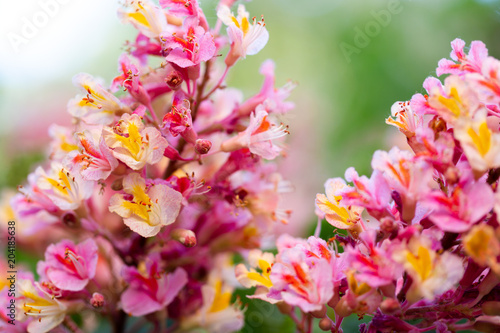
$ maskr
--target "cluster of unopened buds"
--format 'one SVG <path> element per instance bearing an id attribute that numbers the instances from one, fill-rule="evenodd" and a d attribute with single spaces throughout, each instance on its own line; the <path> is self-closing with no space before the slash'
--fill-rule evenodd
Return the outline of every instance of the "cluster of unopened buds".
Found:
<path id="1" fill-rule="evenodd" d="M 341 332 L 343 318 L 353 315 L 370 317 L 369 323 L 360 325 L 360 332 L 455 332 L 465 330 L 500 332 L 500 191 L 498 187 L 500 172 L 500 61 L 488 55 L 485 45 L 478 41 L 472 42 L 469 52 L 464 52 L 465 42 L 457 38 L 452 43 L 451 60 L 445 58 L 438 63 L 437 76 L 448 74 L 443 83 L 432 76 L 423 82 L 427 95 L 415 94 L 410 101 L 395 103 L 386 122 L 396 127 L 406 138 L 408 149 L 393 148 L 389 151 L 375 151 L 372 160 L 373 173 L 370 177 L 360 176 L 353 167 L 346 170 L 345 178 L 331 178 L 325 184 L 325 193 L 316 196 L 316 211 L 319 221 L 316 235 L 305 240 L 283 235 L 277 239 L 277 255 L 251 249 L 248 259 L 250 270 L 243 263 L 236 268 L 237 279 L 246 287 L 257 286 L 254 297 L 276 304 L 282 312 L 290 315 L 301 332 L 311 332 L 314 318 L 319 318 L 319 327 L 324 331 Z M 334 226 L 335 234 L 328 242 L 318 237 L 322 218 Z"/>
<path id="2" fill-rule="evenodd" d="M 289 83 L 281 88 L 275 87 L 274 64 L 270 59 L 262 64 L 263 85 L 259 92 L 244 100 L 242 91 L 226 86 L 226 78 L 230 68 L 246 56 L 258 53 L 267 43 L 269 36 L 264 23 L 251 18 L 243 5 L 238 5 L 236 17 L 230 9 L 234 1 L 222 0 L 217 9 L 217 23 L 211 28 L 197 0 L 160 0 L 158 5 L 149 0 L 126 1 L 119 10 L 120 19 L 138 29 L 137 40 L 126 44 L 126 51 L 119 59 L 119 74 L 108 87 L 100 80 L 86 73 L 77 74 L 72 81 L 82 93 L 68 102 L 67 109 L 74 123 L 67 127 L 53 125 L 49 130 L 52 139 L 47 161 L 28 176 L 28 181 L 10 200 L 9 220 L 16 221 L 17 248 L 44 258 L 36 266 L 37 278 L 28 270 L 19 269 L 14 298 L 8 295 L 4 277 L 0 283 L 0 331 L 33 332 L 93 331 L 99 322 L 110 321 L 112 330 L 136 332 L 142 326 L 156 332 L 205 330 L 209 332 L 231 332 L 240 330 L 245 322 L 241 302 L 231 298 L 235 287 L 233 255 L 260 247 L 275 225 L 287 222 L 290 212 L 281 206 L 281 195 L 292 187 L 278 174 L 276 164 L 269 162 L 282 154 L 283 140 L 289 130 L 279 121 L 294 105 L 286 100 L 295 84 Z M 15 325 L 8 316 L 11 299 L 17 306 Z M 2 254 L 1 268 L 6 273 L 5 259 Z"/>

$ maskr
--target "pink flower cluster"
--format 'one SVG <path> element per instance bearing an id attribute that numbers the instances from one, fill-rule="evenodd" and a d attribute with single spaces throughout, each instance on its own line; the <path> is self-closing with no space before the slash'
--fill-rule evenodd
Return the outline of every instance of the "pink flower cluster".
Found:
<path id="1" fill-rule="evenodd" d="M 230 9 L 233 1 L 223 1 L 218 5 L 216 27 L 210 27 L 204 14 L 196 0 L 160 0 L 160 8 L 150 0 L 131 1 L 126 0 L 118 14 L 122 21 L 133 25 L 139 32 L 135 41 L 127 44 L 125 53 L 119 58 L 118 73 L 110 85 L 89 74 L 79 73 L 72 81 L 81 92 L 66 105 L 74 123 L 67 127 L 53 125 L 49 130 L 52 140 L 47 161 L 28 176 L 28 181 L 10 201 L 11 209 L 9 219 L 17 221 L 17 245 L 38 255 L 45 251 L 44 259 L 37 263 L 38 280 L 28 273 L 18 275 L 16 296 L 18 328 L 32 332 L 92 330 L 95 318 L 108 319 L 118 333 L 128 326 L 149 323 L 154 332 L 205 330 L 211 332 L 232 332 L 243 328 L 243 311 L 239 302 L 230 299 L 235 286 L 232 259 L 234 253 L 257 249 L 276 223 L 286 223 L 290 212 L 282 206 L 281 197 L 290 187 L 277 171 L 276 165 L 263 159 L 272 160 L 282 154 L 282 141 L 289 130 L 277 119 L 294 107 L 287 99 L 293 85 L 289 84 L 281 88 L 274 86 L 274 64 L 270 59 L 262 64 L 263 84 L 261 90 L 246 100 L 241 91 L 227 86 L 225 81 L 230 68 L 239 60 L 259 52 L 268 42 L 268 34 L 263 20 L 251 19 L 244 6 L 238 5 L 236 17 Z M 10 329 L 3 304 L 0 314 L 0 330 Z M 84 320 L 82 313 L 89 312 L 94 320 Z M 2 296 L 1 304 L 10 301 Z M 0 284 L 3 296 L 5 286 Z M 126 319 L 130 316 L 144 319 Z"/>
<path id="2" fill-rule="evenodd" d="M 439 61 L 437 76 L 447 75 L 443 82 L 431 76 L 423 82 L 427 95 L 417 94 L 408 101 L 394 103 L 386 123 L 397 127 L 406 138 L 408 149 L 394 148 L 373 153 L 371 177 L 362 176 L 352 167 L 342 177 L 326 180 L 324 193 L 316 196 L 317 229 L 315 235 L 305 239 L 282 235 L 276 240 L 277 254 L 261 250 L 276 223 L 286 223 L 290 213 L 282 204 L 282 194 L 291 188 L 271 161 L 281 155 L 288 127 L 277 120 L 294 106 L 287 99 L 294 84 L 275 88 L 274 63 L 267 59 L 259 69 L 264 78 L 260 91 L 246 100 L 241 91 L 226 86 L 226 77 L 236 62 L 260 51 L 270 39 L 263 19 L 251 18 L 243 5 L 238 5 L 236 17 L 231 10 L 233 0 L 222 0 L 218 6 L 216 26 L 211 27 L 196 0 L 159 0 L 160 8 L 150 0 L 126 1 L 117 13 L 123 22 L 132 24 L 140 33 L 119 59 L 118 74 L 108 87 L 99 79 L 82 72 L 72 80 L 81 93 L 66 104 L 74 124 L 68 127 L 54 125 L 48 130 L 52 138 L 47 161 L 28 176 L 27 184 L 10 198 L 10 207 L 1 210 L 7 219 L 17 221 L 17 244 L 36 255 L 44 252 L 36 266 L 37 276 L 20 268 L 16 282 L 16 326 L 10 325 L 6 306 L 12 303 L 7 286 L 0 280 L 0 330 L 38 332 L 93 331 L 96 321 L 108 319 L 116 333 L 144 326 L 155 332 L 236 332 L 243 327 L 244 308 L 232 297 L 235 287 L 256 288 L 250 297 L 275 304 L 281 312 L 290 316 L 300 332 L 311 332 L 316 321 L 323 331 L 342 332 L 343 319 L 352 315 L 371 317 L 370 323 L 360 325 L 360 332 L 454 332 L 462 330 L 500 331 L 500 74 L 500 61 L 489 56 L 484 43 L 473 41 L 467 53 L 463 40 L 453 40 L 451 58 Z M 323 218 L 337 229 L 327 242 L 318 236 Z M 246 262 L 234 266 L 234 254 L 242 254 Z M 0 267 L 5 268 L 5 260 L 0 257 Z"/>
<path id="3" fill-rule="evenodd" d="M 248 265 L 242 264 L 236 267 L 237 278 L 244 287 L 257 287 L 253 296 L 277 305 L 282 312 L 290 315 L 301 332 L 312 332 L 313 318 L 319 318 L 319 326 L 323 331 L 342 332 L 342 319 L 354 314 L 360 317 L 370 316 L 371 322 L 360 326 L 360 332 L 454 332 L 462 330 L 500 332 L 500 188 L 500 61 L 488 55 L 485 45 L 478 41 L 473 41 L 467 54 L 464 41 L 457 39 L 452 42 L 451 59 L 440 60 L 437 75 L 447 75 L 443 83 L 432 76 L 423 82 L 427 95 L 417 94 L 408 101 L 394 103 L 386 123 L 397 127 L 406 138 L 409 149 L 404 150 L 394 147 L 388 151 L 375 151 L 371 165 L 374 171 L 370 177 L 360 176 L 353 167 L 345 171 L 345 178 L 335 178 L 325 181 L 325 194 L 318 194 L 316 198 L 318 225 L 315 235 L 306 240 L 283 235 L 277 241 L 278 255 L 255 250 L 249 251 Z M 333 226 L 336 234 L 326 242 L 318 237 L 322 218 Z"/>

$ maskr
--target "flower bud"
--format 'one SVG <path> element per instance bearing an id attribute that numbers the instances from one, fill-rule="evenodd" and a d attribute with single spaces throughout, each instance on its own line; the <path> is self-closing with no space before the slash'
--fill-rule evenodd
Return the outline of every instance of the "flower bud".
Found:
<path id="1" fill-rule="evenodd" d="M 187 127 L 182 133 L 180 133 L 183 138 L 188 142 L 192 144 L 195 144 L 197 140 L 197 134 L 195 130 L 191 127 Z"/>
<path id="2" fill-rule="evenodd" d="M 398 230 L 398 226 L 392 218 L 387 217 L 383 217 L 380 221 L 380 230 L 384 232 L 385 234 L 390 235 L 394 232 Z"/>
<path id="3" fill-rule="evenodd" d="M 94 292 L 92 296 L 90 301 L 91 305 L 95 308 L 99 308 L 103 307 L 105 302 L 104 297 L 103 295 L 97 292 Z"/>
<path id="4" fill-rule="evenodd" d="M 383 313 L 388 315 L 393 314 L 399 310 L 400 310 L 400 302 L 393 298 L 387 298 L 380 304 L 380 308 Z"/>
<path id="5" fill-rule="evenodd" d="M 206 154 L 209 152 L 212 146 L 212 145 L 211 141 L 203 139 L 197 139 L 195 145 L 195 149 L 197 153 L 201 155 Z"/>
<path id="6" fill-rule="evenodd" d="M 474 324 L 473 327 L 475 331 L 482 332 L 486 332 L 490 333 L 499 332 L 500 330 L 500 326 L 495 323 L 486 321 L 477 320 Z M 484 318 L 487 319 L 487 318 L 488 317 Z"/>
<path id="7" fill-rule="evenodd" d="M 119 176 L 125 175 L 126 174 L 128 170 L 126 165 L 122 163 L 119 163 L 118 167 L 114 169 L 113 174 Z"/>
<path id="8" fill-rule="evenodd" d="M 344 295 L 337 304 L 334 309 L 336 314 L 343 317 L 346 317 L 352 314 L 354 312 L 353 311 L 349 306 Z"/>
<path id="9" fill-rule="evenodd" d="M 330 299 L 328 303 L 327 303 L 329 307 L 334 308 L 336 306 L 340 299 L 339 293 L 338 292 L 334 292 L 334 296 Z"/>
<path id="10" fill-rule="evenodd" d="M 172 239 L 176 240 L 182 244 L 187 247 L 192 247 L 196 246 L 197 242 L 196 236 L 193 231 L 185 229 L 182 229 L 178 228 L 180 229 L 174 229 L 171 234 Z"/>
<path id="11" fill-rule="evenodd" d="M 179 88 L 183 81 L 183 79 L 180 73 L 174 70 L 175 71 L 170 72 L 166 78 L 165 77 L 165 82 L 169 87 L 169 88 L 173 90 L 177 90 Z"/>
<path id="12" fill-rule="evenodd" d="M 112 183 L 111 188 L 115 191 L 121 191 L 123 188 L 123 180 L 124 179 L 120 178 L 118 179 L 117 179 Z"/>
<path id="13" fill-rule="evenodd" d="M 496 301 L 485 301 L 481 306 L 482 310 L 485 315 L 494 316 L 500 316 L 500 302 Z"/>
<path id="14" fill-rule="evenodd" d="M 182 159 L 179 153 L 174 147 L 170 146 L 168 146 L 165 150 L 163 155 L 172 160 L 182 160 Z"/>
<path id="15" fill-rule="evenodd" d="M 485 278 L 482 280 L 477 288 L 479 292 L 479 295 L 486 295 L 491 292 L 500 281 L 500 277 L 497 276 L 494 272 L 490 270 L 487 274 Z"/>
<path id="16" fill-rule="evenodd" d="M 460 175 L 458 168 L 454 166 L 447 168 L 444 174 L 445 177 L 448 184 L 455 184 L 458 182 Z"/>
<path id="17" fill-rule="evenodd" d="M 62 217 L 62 223 L 71 228 L 75 227 L 78 223 L 78 218 L 75 214 L 74 212 L 70 211 L 71 212 L 66 212 Z"/>
<path id="18" fill-rule="evenodd" d="M 330 331 L 332 327 L 332 320 L 326 316 L 319 321 L 319 328 L 324 331 Z"/>

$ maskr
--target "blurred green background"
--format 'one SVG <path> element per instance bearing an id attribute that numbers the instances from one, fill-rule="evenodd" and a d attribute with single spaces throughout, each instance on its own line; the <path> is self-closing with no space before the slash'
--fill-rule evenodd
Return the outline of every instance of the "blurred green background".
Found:
<path id="1" fill-rule="evenodd" d="M 376 149 L 387 149 L 398 139 L 397 130 L 384 124 L 393 102 L 410 99 L 415 92 L 423 92 L 422 83 L 427 76 L 434 75 L 439 59 L 449 57 L 451 41 L 458 37 L 464 39 L 468 46 L 473 39 L 485 42 L 492 56 L 500 57 L 500 1 L 442 0 L 389 1 L 385 0 L 255 0 L 245 4 L 252 17 L 264 14 L 270 37 L 268 45 L 257 55 L 238 62 L 229 77 L 229 85 L 241 88 L 247 97 L 259 91 L 262 79 L 257 69 L 265 59 L 272 58 L 276 64 L 277 85 L 281 87 L 289 78 L 299 84 L 291 96 L 297 107 L 285 120 L 292 128 L 288 143 L 288 157 L 281 162 L 283 172 L 294 184 L 297 190 L 286 199 L 297 210 L 287 232 L 295 234 L 309 233 L 314 222 L 314 195 L 323 191 L 323 183 L 328 177 L 343 176 L 346 167 L 353 166 L 362 174 L 371 174 L 370 157 Z M 71 84 L 71 76 L 82 71 L 103 77 L 108 83 L 117 73 L 117 58 L 123 51 L 123 41 L 134 38 L 134 28 L 120 25 L 108 0 L 104 14 L 95 17 L 92 11 L 84 15 L 78 14 L 86 2 L 75 2 L 65 5 L 44 30 L 18 53 L 13 52 L 5 37 L 9 31 L 20 31 L 20 20 L 14 20 L 12 26 L 2 27 L 3 40 L 0 70 L 0 187 L 14 187 L 22 182 L 35 162 L 43 158 L 44 145 L 47 141 L 46 127 L 53 122 L 67 124 L 71 121 L 65 110 L 66 101 L 75 95 L 76 90 Z M 242 332 L 293 332 L 293 326 L 274 309 L 261 302 L 252 302 L 247 311 L 247 325 Z M 216 0 L 201 1 L 209 21 L 214 22 Z M 70 31 L 57 42 L 58 47 L 43 47 L 46 40 L 59 36 L 61 28 Z M 376 18 L 390 9 L 394 12 L 380 24 Z M 99 34 L 85 33 L 86 26 L 98 26 Z M 347 325 L 345 332 L 357 331 L 357 323 Z M 74 12 L 71 25 L 63 25 L 65 18 Z M 366 34 L 366 28 L 368 33 L 364 43 L 360 43 L 360 30 Z M 0 12 L 6 13 L 7 1 L 0 4 Z M 31 14 L 37 10 L 36 3 L 32 3 Z M 346 57 L 345 50 L 350 47 L 352 53 Z"/>

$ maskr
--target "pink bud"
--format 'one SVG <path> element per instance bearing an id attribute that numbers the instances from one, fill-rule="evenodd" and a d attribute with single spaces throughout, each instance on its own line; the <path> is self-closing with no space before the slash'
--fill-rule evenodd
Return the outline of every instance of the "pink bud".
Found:
<path id="1" fill-rule="evenodd" d="M 386 314 L 390 315 L 396 313 L 399 309 L 400 311 L 400 302 L 393 298 L 387 298 L 380 304 L 380 308 L 383 313 Z"/>
<path id="2" fill-rule="evenodd" d="M 168 146 L 165 150 L 163 155 L 172 160 L 182 160 L 182 159 L 179 153 L 174 147 L 170 146 Z"/>
<path id="3" fill-rule="evenodd" d="M 90 301 L 91 305 L 95 308 L 101 308 L 103 305 L 104 307 L 105 300 L 103 295 L 99 293 L 95 292 L 92 296 Z"/>
<path id="4" fill-rule="evenodd" d="M 387 217 L 383 217 L 380 221 L 380 230 L 389 235 L 398 230 L 398 227 L 396 223 L 391 218 Z"/>
<path id="5" fill-rule="evenodd" d="M 197 134 L 195 130 L 190 126 L 191 127 L 187 127 L 182 133 L 180 133 L 183 138 L 188 142 L 194 144 L 196 144 L 195 143 L 197 139 Z"/>
<path id="6" fill-rule="evenodd" d="M 128 169 L 126 165 L 122 163 L 119 163 L 118 167 L 114 169 L 113 174 L 119 176 L 125 175 L 127 173 Z"/>
<path id="7" fill-rule="evenodd" d="M 491 292 L 496 285 L 500 282 L 500 278 L 492 271 L 490 270 L 486 276 L 481 282 L 478 287 L 479 295 L 486 295 Z"/>
<path id="8" fill-rule="evenodd" d="M 322 318 L 319 323 L 319 328 L 324 331 L 330 331 L 332 327 L 332 320 L 330 318 L 326 317 L 324 318 Z"/>
<path id="9" fill-rule="evenodd" d="M 235 51 L 234 42 L 231 46 L 230 50 L 227 55 L 225 59 L 225 63 L 227 67 L 230 67 L 234 65 L 238 60 L 241 56 L 239 53 L 240 52 Z"/>
<path id="10" fill-rule="evenodd" d="M 204 139 L 197 139 L 195 145 L 195 149 L 199 154 L 204 155 L 202 154 L 207 154 L 210 150 L 212 146 L 212 145 L 211 141 Z"/>
<path id="11" fill-rule="evenodd" d="M 142 85 L 138 85 L 138 87 L 134 89 L 129 89 L 129 92 L 135 99 L 149 108 L 151 112 L 155 112 L 150 108 L 151 102 L 151 98 L 148 93 Z"/>
<path id="12" fill-rule="evenodd" d="M 483 303 L 481 307 L 485 315 L 494 316 L 499 316 L 500 314 L 500 302 L 496 301 L 487 301 Z"/>
<path id="13" fill-rule="evenodd" d="M 332 298 L 331 298 L 327 304 L 330 307 L 334 308 L 336 306 L 340 299 L 339 293 L 337 292 L 335 293 L 334 294 Z"/>
<path id="14" fill-rule="evenodd" d="M 498 325 L 494 323 L 480 320 L 478 320 L 474 323 L 473 327 L 476 331 L 481 332 L 499 332 L 500 328 L 500 325 Z M 488 317 L 484 316 L 483 315 L 482 319 L 488 319 Z"/>
<path id="15" fill-rule="evenodd" d="M 137 114 L 138 116 L 143 117 L 145 116 L 146 108 L 147 110 L 146 106 L 142 105 L 140 105 L 134 110 L 133 114 Z"/>
<path id="16" fill-rule="evenodd" d="M 62 223 L 71 228 L 74 227 L 79 224 L 78 217 L 72 212 L 66 212 L 62 217 Z"/>
<path id="17" fill-rule="evenodd" d="M 338 316 L 346 317 L 352 314 L 354 312 L 353 311 L 348 304 L 344 295 L 337 304 L 334 309 L 336 314 L 340 315 Z"/>
<path id="18" fill-rule="evenodd" d="M 459 179 L 460 175 L 459 171 L 457 167 L 450 167 L 445 171 L 444 175 L 446 179 L 447 183 L 452 184 L 456 184 Z"/>
<path id="19" fill-rule="evenodd" d="M 171 234 L 172 239 L 176 240 L 182 244 L 187 247 L 192 247 L 196 246 L 197 242 L 196 236 L 193 231 L 185 229 L 174 229 Z"/>
<path id="20" fill-rule="evenodd" d="M 111 188 L 115 191 L 119 191 L 123 190 L 123 178 L 118 178 L 120 179 L 117 179 L 112 183 Z"/>
<path id="21" fill-rule="evenodd" d="M 165 82 L 168 86 L 169 88 L 173 90 L 177 90 L 179 88 L 183 81 L 183 79 L 180 73 L 174 70 L 175 71 L 170 72 L 168 76 L 165 78 Z"/>

